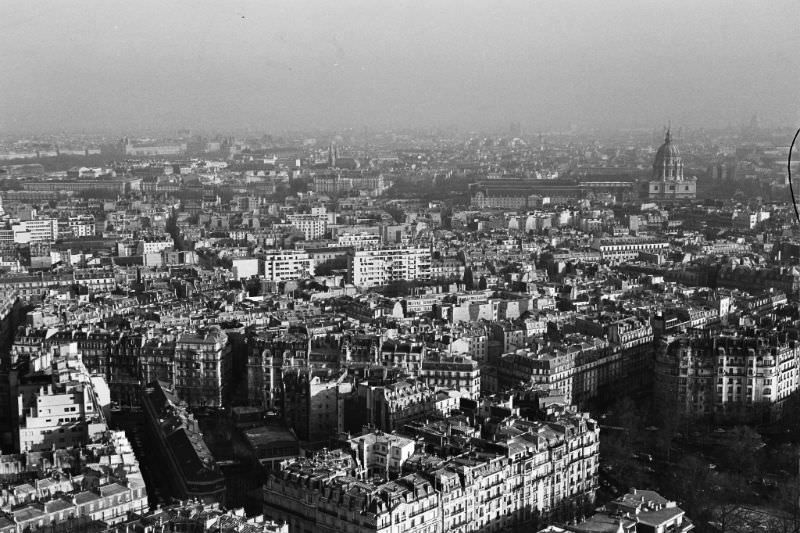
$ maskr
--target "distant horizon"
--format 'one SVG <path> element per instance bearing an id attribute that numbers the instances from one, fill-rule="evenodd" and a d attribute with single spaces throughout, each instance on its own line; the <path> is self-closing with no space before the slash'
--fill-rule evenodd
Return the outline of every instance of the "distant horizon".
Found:
<path id="1" fill-rule="evenodd" d="M 266 128 L 247 130 L 239 128 L 233 128 L 229 130 L 205 130 L 186 127 L 142 129 L 136 130 L 120 127 L 113 130 L 56 131 L 0 132 L 0 138 L 42 138 L 64 136 L 102 137 L 109 140 L 114 139 L 119 140 L 126 137 L 137 139 L 151 137 L 159 139 L 173 139 L 198 136 L 207 138 L 235 136 L 269 136 L 276 137 L 299 136 L 310 138 L 317 136 L 341 136 L 364 137 L 364 128 L 352 127 L 321 129 L 292 129 L 270 130 Z M 738 133 L 750 126 L 743 120 L 741 123 L 715 127 L 665 123 L 660 126 L 620 128 L 587 127 L 583 128 L 578 126 L 547 130 L 526 129 L 522 124 L 520 138 L 533 137 L 540 135 L 599 135 L 632 134 L 648 135 L 665 131 L 670 128 L 674 132 L 680 132 L 694 134 L 699 132 L 716 133 Z M 483 135 L 499 137 L 511 137 L 510 123 L 503 128 L 496 128 L 428 127 L 368 128 L 368 136 L 391 134 L 420 134 L 431 135 L 436 134 L 465 136 L 470 135 Z M 792 124 L 765 124 L 761 123 L 758 130 L 765 133 L 795 132 L 797 127 Z"/>
<path id="2" fill-rule="evenodd" d="M 289 4 L 248 0 L 216 3 L 83 0 L 79 6 L 48 0 L 33 3 L 11 0 L 0 4 L 0 66 L 5 74 L 0 82 L 0 135 L 57 132 L 169 131 L 182 128 L 207 131 L 332 131 L 364 128 L 383 130 L 450 128 L 471 131 L 500 131 L 513 121 L 538 131 L 642 128 L 670 122 L 688 127 L 721 128 L 746 122 L 757 112 L 763 124 L 788 124 L 800 120 L 796 91 L 800 62 L 791 38 L 796 34 L 796 19 L 786 15 L 797 8 L 795 1 L 691 2 L 687 0 L 653 4 L 622 0 L 602 4 L 588 1 L 487 3 L 474 0 L 437 0 L 428 4 L 303 0 Z"/>

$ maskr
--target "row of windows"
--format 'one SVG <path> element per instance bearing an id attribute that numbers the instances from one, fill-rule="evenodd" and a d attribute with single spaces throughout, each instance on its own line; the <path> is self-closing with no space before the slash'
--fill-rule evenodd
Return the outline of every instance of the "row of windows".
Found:
<path id="1" fill-rule="evenodd" d="M 669 185 L 669 186 L 668 190 L 666 186 L 665 186 L 664 190 L 667 191 L 667 190 L 672 191 L 676 191 L 676 186 L 674 185 Z M 660 186 L 658 185 L 654 185 L 653 188 L 654 191 L 658 191 L 660 190 Z M 686 191 L 690 191 L 690 187 L 689 185 L 685 185 L 683 190 Z"/>

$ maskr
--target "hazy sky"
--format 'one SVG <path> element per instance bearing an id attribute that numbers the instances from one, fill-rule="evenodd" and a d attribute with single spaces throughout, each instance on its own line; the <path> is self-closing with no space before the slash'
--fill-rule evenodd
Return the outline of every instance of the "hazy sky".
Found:
<path id="1" fill-rule="evenodd" d="M 284 129 L 418 127 L 506 128 L 515 120 L 531 131 L 569 126 L 658 127 L 667 122 L 689 126 L 739 124 L 757 112 L 763 122 L 790 125 L 800 117 L 800 4 L 797 0 L 775 1 L 483 1 L 251 1 L 0 0 L 0 133 L 46 131 L 130 131 L 142 128 L 279 131 Z"/>

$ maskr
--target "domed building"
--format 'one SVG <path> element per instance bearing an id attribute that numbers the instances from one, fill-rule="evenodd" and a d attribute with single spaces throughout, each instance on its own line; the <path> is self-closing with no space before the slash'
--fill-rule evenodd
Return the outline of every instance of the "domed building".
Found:
<path id="1" fill-rule="evenodd" d="M 677 146 L 672 143 L 671 133 L 669 128 L 666 133 L 665 142 L 658 150 L 654 160 L 652 177 L 648 183 L 648 198 L 652 200 L 669 200 L 692 199 L 696 198 L 696 177 L 685 178 L 682 158 Z"/>

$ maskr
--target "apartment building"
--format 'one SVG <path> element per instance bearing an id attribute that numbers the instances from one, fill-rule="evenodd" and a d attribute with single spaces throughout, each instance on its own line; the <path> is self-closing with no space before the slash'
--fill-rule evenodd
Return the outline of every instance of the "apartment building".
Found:
<path id="1" fill-rule="evenodd" d="M 378 385 L 371 385 L 367 383 L 360 383 L 356 385 L 354 397 L 355 410 L 350 412 L 351 425 L 360 428 L 366 423 L 386 432 L 401 428 L 408 422 L 432 415 L 436 410 L 436 391 L 421 381 L 409 380 L 404 379 Z"/>
<path id="2" fill-rule="evenodd" d="M 381 174 L 359 171 L 341 172 L 318 174 L 313 177 L 313 184 L 314 192 L 324 194 L 338 194 L 347 193 L 353 191 L 364 191 L 376 197 L 390 188 L 392 184 L 391 180 L 386 178 Z"/>
<path id="3" fill-rule="evenodd" d="M 669 248 L 668 242 L 650 237 L 640 237 L 623 236 L 619 237 L 604 237 L 595 239 L 592 243 L 591 248 L 600 252 L 602 259 L 614 262 L 632 261 L 638 259 L 640 253 L 658 254 L 666 252 Z"/>
<path id="4" fill-rule="evenodd" d="M 23 452 L 69 447 L 84 444 L 108 429 L 103 410 L 111 402 L 103 378 L 91 376 L 78 356 L 74 346 L 57 347 L 32 359 L 21 360 L 12 371 L 10 377 L 12 398 L 16 398 L 16 417 L 13 435 L 15 448 Z"/>
<path id="5" fill-rule="evenodd" d="M 126 334 L 110 342 L 110 356 L 106 359 L 108 363 L 107 367 L 98 367 L 98 370 L 107 372 L 112 398 L 119 406 L 141 406 L 141 386 L 156 380 L 161 380 L 171 384 L 175 383 L 175 338 L 171 336 L 156 336 L 148 338 L 147 334 Z"/>
<path id="6" fill-rule="evenodd" d="M 655 370 L 656 398 L 665 405 L 675 409 L 682 415 L 692 417 L 716 414 L 736 414 L 747 417 L 761 417 L 778 414 L 785 401 L 800 385 L 800 344 L 780 332 L 753 330 L 737 332 L 730 331 L 713 334 L 709 331 L 693 330 L 684 334 L 663 338 L 656 353 Z"/>
<path id="7" fill-rule="evenodd" d="M 162 380 L 174 387 L 180 398 L 193 406 L 220 406 L 229 392 L 227 388 L 231 361 L 229 357 L 230 349 L 225 332 L 212 327 L 207 329 L 189 330 L 177 334 L 161 331 L 113 333 L 100 329 L 86 331 L 66 329 L 41 329 L 31 328 L 18 335 L 12 348 L 12 360 L 61 346 L 74 345 L 77 353 L 91 374 L 104 376 L 107 380 L 111 399 L 122 406 L 140 406 L 140 387 L 152 381 Z"/>
<path id="8" fill-rule="evenodd" d="M 630 340 L 611 343 L 606 339 L 574 333 L 565 336 L 562 342 L 542 341 L 532 347 L 490 358 L 489 366 L 497 375 L 496 382 L 490 378 L 484 381 L 484 392 L 494 393 L 521 386 L 545 387 L 564 395 L 568 403 L 573 403 L 583 408 L 595 403 L 606 403 L 616 398 L 619 385 L 637 387 L 650 381 L 653 366 L 650 345 L 652 334 L 647 327 L 635 329 Z"/>
<path id="9" fill-rule="evenodd" d="M 175 393 L 191 407 L 218 407 L 222 406 L 228 392 L 230 369 L 230 347 L 226 333 L 217 327 L 190 333 L 184 333 L 177 336 L 175 344 L 174 360 L 175 374 Z"/>
<path id="10" fill-rule="evenodd" d="M 348 280 L 358 287 L 369 287 L 385 285 L 392 281 L 398 281 L 429 280 L 431 275 L 431 254 L 430 249 L 422 248 L 380 248 L 369 250 L 358 250 L 348 255 Z"/>
<path id="11" fill-rule="evenodd" d="M 490 340 L 495 341 L 499 344 L 500 348 L 504 353 L 521 349 L 526 347 L 528 335 L 527 328 L 522 324 L 513 323 L 509 321 L 500 321 L 492 324 L 489 328 Z"/>
<path id="12" fill-rule="evenodd" d="M 251 333 L 247 339 L 248 350 L 247 369 L 247 381 L 248 405 L 272 410 L 281 405 L 283 391 L 282 382 L 284 365 L 291 367 L 303 364 L 308 360 L 310 348 L 310 338 L 304 333 L 281 330 L 265 330 Z"/>
<path id="13" fill-rule="evenodd" d="M 722 287 L 743 290 L 754 293 L 771 290 L 784 292 L 788 296 L 797 295 L 800 291 L 800 271 L 795 267 L 777 267 L 773 268 L 765 267 L 752 267 L 723 265 L 716 273 L 716 283 L 718 287 Z"/>
<path id="14" fill-rule="evenodd" d="M 58 220 L 49 218 L 40 218 L 36 219 L 17 222 L 11 225 L 10 233 L 7 233 L 4 240 L 8 240 L 9 236 L 14 243 L 44 242 L 49 243 L 55 242 L 59 238 L 58 225 Z"/>
<path id="15" fill-rule="evenodd" d="M 419 378 L 430 387 L 436 389 L 449 389 L 455 391 L 463 392 L 466 397 L 473 399 L 478 399 L 480 392 L 480 369 L 477 361 L 463 356 L 449 356 L 442 354 L 436 355 L 428 354 L 422 362 L 419 372 Z"/>
<path id="16" fill-rule="evenodd" d="M 654 360 L 653 354 L 654 329 L 647 319 L 634 316 L 618 316 L 601 314 L 597 316 L 580 316 L 575 319 L 574 327 L 578 332 L 607 340 L 611 354 L 617 353 L 621 356 L 619 374 L 612 377 L 619 383 L 624 383 L 628 391 L 647 391 L 652 384 L 652 380 Z M 707 315 L 701 312 L 702 316 L 692 316 L 697 320 L 701 320 Z"/>
<path id="17" fill-rule="evenodd" d="M 463 262 L 457 258 L 453 257 L 446 257 L 438 259 L 432 259 L 431 274 L 432 279 L 449 280 L 462 280 L 465 272 L 465 266 Z"/>
<path id="18" fill-rule="evenodd" d="M 337 246 L 342 247 L 349 247 L 357 250 L 368 249 L 378 247 L 381 243 L 381 239 L 380 235 L 370 233 L 362 232 L 360 233 L 345 233 L 337 235 Z"/>
<path id="19" fill-rule="evenodd" d="M 240 258 L 233 258 L 231 261 L 231 270 L 235 278 L 240 280 L 244 279 L 248 279 L 259 274 L 259 266 L 260 261 L 258 258 L 246 257 L 242 257 Z"/>
<path id="20" fill-rule="evenodd" d="M 443 300 L 444 294 L 423 294 L 415 296 L 407 296 L 403 301 L 406 315 L 421 315 L 432 312 L 436 306 L 440 306 Z"/>
<path id="21" fill-rule="evenodd" d="M 148 237 L 138 240 L 136 246 L 136 255 L 140 255 L 157 254 L 165 250 L 171 250 L 174 246 L 174 241 L 167 234 L 162 236 L 152 237 Z"/>
<path id="22" fill-rule="evenodd" d="M 68 217 L 68 226 L 74 237 L 80 238 L 93 236 L 95 235 L 96 223 L 94 215 L 78 215 L 80 216 Z"/>
<path id="23" fill-rule="evenodd" d="M 264 514 L 289 523 L 289 533 L 301 533 L 306 531 L 359 533 L 376 531 L 396 533 L 402 532 L 429 533 L 442 533 L 440 514 L 440 497 L 430 480 L 419 474 L 411 474 L 392 480 L 381 478 L 358 478 L 354 458 L 340 449 L 319 454 L 312 458 L 299 458 L 286 464 L 280 471 L 271 473 L 264 486 Z"/>
<path id="24" fill-rule="evenodd" d="M 293 428 L 301 441 L 316 443 L 325 442 L 338 432 L 344 431 L 344 410 L 343 406 L 345 399 L 352 391 L 352 384 L 344 380 L 346 373 L 335 374 L 324 371 L 314 371 L 309 368 L 291 368 L 283 370 L 282 381 L 282 394 L 283 417 L 288 426 Z"/>
<path id="25" fill-rule="evenodd" d="M 474 438 L 472 450 L 451 458 L 442 458 L 419 451 L 402 459 L 411 449 L 412 439 L 378 433 L 367 434 L 348 441 L 347 451 L 335 450 L 286 462 L 281 470 L 271 474 L 264 486 L 264 513 L 288 521 L 290 532 L 316 531 L 385 532 L 449 532 L 460 533 L 499 531 L 523 524 L 537 514 L 546 514 L 565 499 L 582 498 L 592 501 L 598 484 L 599 425 L 586 414 L 566 409 L 545 420 L 508 419 L 497 431 L 491 442 Z M 391 461 L 395 462 L 387 467 L 380 459 Z"/>
<path id="26" fill-rule="evenodd" d="M 491 381 L 487 380 L 485 391 L 491 393 L 500 392 L 517 386 L 535 386 L 544 387 L 563 394 L 567 402 L 583 407 L 595 401 L 605 401 L 614 397 L 614 386 L 623 376 L 622 352 L 611 349 L 607 340 L 599 338 L 573 334 L 560 343 L 548 342 L 535 345 L 531 348 L 504 354 L 490 359 L 490 364 L 497 373 L 497 390 L 490 390 Z"/>
<path id="27" fill-rule="evenodd" d="M 325 213 L 313 214 L 292 214 L 287 216 L 287 222 L 294 228 L 303 233 L 305 240 L 313 240 L 321 238 L 325 236 L 327 232 L 327 227 L 328 215 Z"/>
<path id="28" fill-rule="evenodd" d="M 278 282 L 302 279 L 313 275 L 315 265 L 308 252 L 303 251 L 281 250 L 282 251 L 271 252 L 262 256 L 264 263 L 264 278 L 269 281 Z"/>
<path id="29" fill-rule="evenodd" d="M 478 362 L 482 362 L 486 360 L 488 356 L 488 347 L 489 339 L 488 328 L 481 324 L 475 324 L 465 323 L 462 327 L 455 329 L 449 350 L 452 354 L 463 354 Z"/>
<path id="30" fill-rule="evenodd" d="M 419 375 L 422 363 L 426 359 L 427 349 L 425 343 L 413 338 L 400 338 L 393 340 L 388 340 L 382 343 L 378 355 L 378 363 L 387 367 L 400 368 L 412 375 Z"/>

